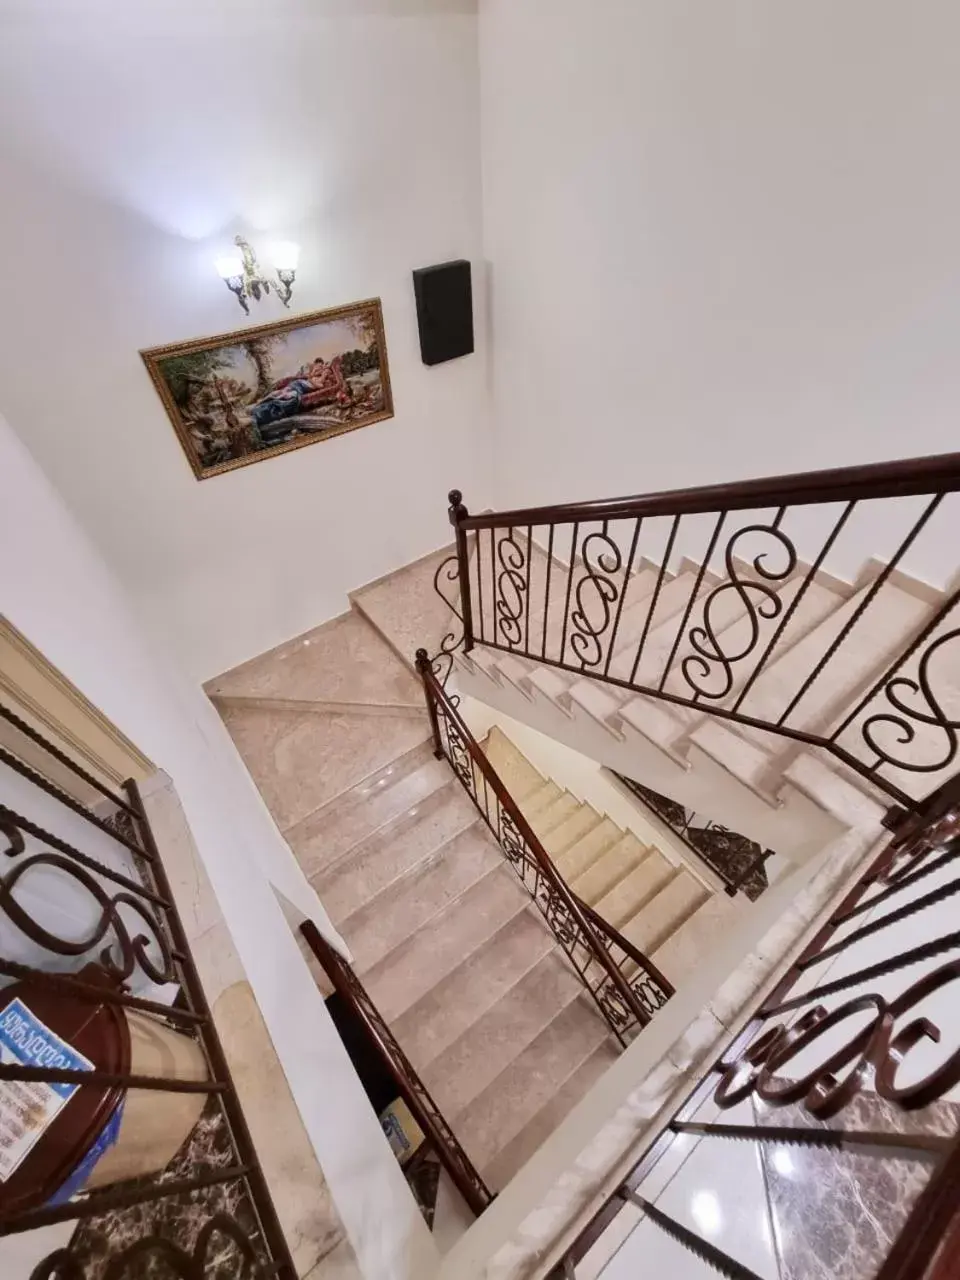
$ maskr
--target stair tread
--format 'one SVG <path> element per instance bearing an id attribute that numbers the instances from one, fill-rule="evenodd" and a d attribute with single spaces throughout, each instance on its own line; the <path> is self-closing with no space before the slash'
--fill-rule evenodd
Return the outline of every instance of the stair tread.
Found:
<path id="1" fill-rule="evenodd" d="M 532 793 L 545 785 L 546 780 L 496 724 L 491 729 L 484 745 L 484 751 L 493 767 L 514 799 L 519 803 Z"/>
<path id="2" fill-rule="evenodd" d="M 590 904 L 600 899 L 637 866 L 647 854 L 648 850 L 632 833 L 627 832 L 607 851 L 584 872 L 575 879 L 571 886 L 578 895 Z"/>
<path id="3" fill-rule="evenodd" d="M 715 719 L 707 717 L 691 735 L 690 740 L 711 756 L 729 772 L 761 795 L 765 795 L 773 759 L 768 751 Z"/>
<path id="4" fill-rule="evenodd" d="M 604 818 L 600 824 L 555 857 L 556 865 L 568 883 L 572 883 L 595 863 L 623 837 L 625 832 L 609 818 Z"/>
<path id="5" fill-rule="evenodd" d="M 432 857 L 439 848 L 477 821 L 476 809 L 456 778 L 450 777 L 446 784 L 363 841 L 333 867 L 312 878 L 311 882 L 333 921 L 339 923 L 364 906 L 401 878 Z"/>
<path id="6" fill-rule="evenodd" d="M 620 1053 L 615 1045 L 608 1041 L 599 1046 L 568 1078 L 545 1104 L 480 1172 L 489 1186 L 495 1189 L 502 1189 L 558 1127 L 569 1113 L 617 1059 Z"/>
<path id="7" fill-rule="evenodd" d="M 388 1022 L 392 1022 L 423 997 L 529 904 L 530 900 L 513 871 L 502 863 L 473 885 L 440 914 L 429 920 L 364 974 L 364 983 L 372 999 Z"/>
<path id="8" fill-rule="evenodd" d="M 460 1112 L 524 1051 L 559 1013 L 583 993 L 582 983 L 567 961 L 557 950 L 543 958 L 420 1074 L 442 1112 L 453 1115 Z"/>
<path id="9" fill-rule="evenodd" d="M 529 907 L 510 918 L 495 934 L 469 955 L 451 972 L 398 1018 L 393 1028 L 406 1053 L 420 1071 L 451 1045 L 546 955 L 556 948 L 555 939 L 534 908 Z"/>
<path id="10" fill-rule="evenodd" d="M 487 1166 L 512 1138 L 520 1132 L 608 1037 L 608 1027 L 585 994 L 563 1009 L 536 1038 L 460 1114 L 449 1118 L 464 1147 L 478 1169 Z"/>
<path id="11" fill-rule="evenodd" d="M 605 920 L 618 927 L 622 922 L 632 919 L 677 873 L 677 869 L 657 850 L 651 849 L 637 866 L 624 877 L 600 899 L 590 903 Z"/>
<path id="12" fill-rule="evenodd" d="M 701 963 L 705 953 L 716 944 L 741 908 L 740 900 L 717 892 L 701 903 L 685 921 L 649 955 L 652 960 L 675 987 Z"/>
<path id="13" fill-rule="evenodd" d="M 391 951 L 409 938 L 501 863 L 502 855 L 483 824 L 478 821 L 435 851 L 432 858 L 413 874 L 389 888 L 345 919 L 339 926 L 351 950 L 357 971 L 363 973 L 388 956 Z"/>
<path id="14" fill-rule="evenodd" d="M 568 849 L 602 824 L 603 818 L 588 804 L 584 802 L 562 822 L 552 827 L 540 837 L 546 850 L 555 861 Z"/>
<path id="15" fill-rule="evenodd" d="M 350 851 L 354 846 L 400 814 L 422 801 L 450 780 L 450 768 L 446 761 L 434 759 L 432 741 L 426 741 L 313 812 L 285 831 L 284 835 L 308 878 L 315 875 Z"/>
<path id="16" fill-rule="evenodd" d="M 651 956 L 697 909 L 710 896 L 705 887 L 687 872 L 682 872 L 672 879 L 649 900 L 632 919 L 624 922 L 619 926 L 620 932 L 641 951 Z"/>
<path id="17" fill-rule="evenodd" d="M 582 804 L 577 797 L 568 792 L 564 791 L 549 804 L 537 807 L 532 814 L 527 814 L 525 804 L 520 805 L 536 835 L 542 840 L 546 834 L 575 814 Z"/>
<path id="18" fill-rule="evenodd" d="M 789 727 L 818 729 L 834 716 L 842 703 L 851 697 L 875 675 L 884 662 L 889 660 L 931 608 L 913 595 L 887 582 L 818 676 L 789 717 Z M 739 709 L 745 714 L 774 722 L 781 716 L 862 601 L 870 587 L 863 587 L 842 603 L 830 615 L 759 675 Z M 752 736 L 759 732 L 745 727 L 745 735 Z"/>
<path id="19" fill-rule="evenodd" d="M 521 805 L 523 814 L 532 825 L 535 817 L 555 801 L 560 798 L 563 793 L 561 788 L 555 782 L 547 781 L 539 788 L 524 798 Z"/>

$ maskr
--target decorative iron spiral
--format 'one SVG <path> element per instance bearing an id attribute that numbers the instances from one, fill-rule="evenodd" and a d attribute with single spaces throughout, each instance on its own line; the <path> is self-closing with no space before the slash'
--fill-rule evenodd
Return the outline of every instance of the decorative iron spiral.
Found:
<path id="1" fill-rule="evenodd" d="M 449 607 L 453 616 L 460 622 L 459 627 L 450 630 L 444 635 L 438 651 L 431 659 L 431 669 L 441 685 L 445 689 L 453 666 L 453 654 L 464 645 L 463 617 L 460 605 L 459 578 L 459 563 L 457 555 L 453 554 L 441 563 L 434 574 L 433 585 L 434 591 Z M 449 696 L 454 706 L 459 706 L 459 697 L 454 694 Z M 455 583 L 456 590 L 447 591 Z"/>
<path id="2" fill-rule="evenodd" d="M 957 754 L 959 721 L 951 719 L 943 709 L 932 686 L 929 669 L 932 658 L 941 648 L 960 635 L 960 629 L 954 629 L 937 638 L 925 651 L 919 662 L 916 680 L 903 676 L 895 676 L 887 681 L 883 691 L 887 700 L 899 715 L 888 712 L 878 712 L 868 717 L 861 726 L 861 736 L 878 756 L 877 765 L 888 764 L 916 773 L 934 773 L 951 764 Z M 935 760 L 925 763 L 910 760 L 885 748 L 877 736 L 879 726 L 888 726 L 896 732 L 892 741 L 901 746 L 909 746 L 916 738 L 918 724 L 933 726 L 942 731 L 945 739 L 943 750 Z M 909 705 L 904 699 L 903 693 L 924 699 L 928 710 Z"/>
<path id="3" fill-rule="evenodd" d="M 577 607 L 571 614 L 570 620 L 575 629 L 570 636 L 571 647 L 584 668 L 598 665 L 605 653 L 601 639 L 610 624 L 614 607 L 619 599 L 623 584 L 613 580 L 622 568 L 622 557 L 619 547 L 606 533 L 595 531 L 585 538 L 582 549 L 585 572 L 578 581 L 575 592 Z"/>
<path id="4" fill-rule="evenodd" d="M 761 1033 L 726 1070 L 713 1098 L 725 1110 L 755 1094 L 773 1108 L 799 1103 L 820 1121 L 835 1117 L 864 1089 L 873 1089 L 882 1098 L 908 1112 L 929 1106 L 960 1084 L 960 1049 L 955 1050 L 921 1079 L 902 1085 L 897 1076 L 909 1073 L 903 1065 L 916 1045 L 940 1042 L 941 1030 L 924 1016 L 898 1026 L 901 1019 L 937 991 L 960 979 L 960 960 L 951 961 L 919 979 L 892 1001 L 876 993 L 865 993 L 828 1012 L 822 1005 L 810 1009 L 790 1027 L 779 1023 Z M 788 1066 L 825 1035 L 829 1047 L 823 1060 L 797 1079 Z M 831 1032 L 851 1018 L 858 1020 L 849 1040 L 838 1048 Z M 867 1025 L 861 1024 L 864 1013 L 873 1015 Z"/>
<path id="5" fill-rule="evenodd" d="M 160 1264 L 163 1274 L 183 1280 L 204 1280 L 209 1266 L 217 1267 L 217 1256 L 210 1257 L 212 1243 L 217 1236 L 228 1238 L 240 1255 L 241 1269 L 232 1273 L 239 1280 L 246 1280 L 263 1272 L 254 1247 L 240 1226 L 226 1214 L 215 1214 L 204 1224 L 190 1253 L 168 1238 L 157 1235 L 148 1235 L 139 1239 L 111 1259 L 104 1272 L 104 1280 L 131 1280 L 135 1277 L 154 1273 L 154 1266 Z M 29 1280 L 83 1280 L 86 1270 L 66 1248 L 58 1250 L 39 1263 L 32 1272 Z"/>
<path id="6" fill-rule="evenodd" d="M 527 585 L 523 571 L 526 566 L 526 556 L 520 545 L 515 541 L 511 531 L 501 536 L 497 544 L 497 555 L 501 568 L 497 576 L 497 593 L 495 608 L 498 630 L 508 644 L 514 646 L 520 643 L 523 633 L 520 620 L 524 612 Z"/>
<path id="7" fill-rule="evenodd" d="M 109 944 L 100 951 L 99 960 L 109 972 L 124 981 L 130 977 L 137 965 L 151 981 L 161 984 L 176 981 L 176 972 L 164 931 L 157 920 L 142 902 L 130 893 L 118 892 L 111 897 L 100 882 L 85 870 L 65 857 L 49 853 L 39 853 L 18 861 L 0 880 L 0 908 L 17 928 L 37 944 L 56 954 L 68 956 L 82 956 L 103 941 L 111 929 L 120 953 L 119 963 L 113 956 L 113 945 Z M 78 941 L 62 938 L 52 933 L 32 917 L 17 900 L 14 893 L 15 886 L 32 869 L 40 866 L 54 867 L 85 890 L 99 907 L 100 915 L 89 937 Z M 132 938 L 117 909 L 121 904 L 134 911 L 146 923 L 152 936 L 137 934 Z M 147 948 L 151 942 L 159 949 L 162 962 L 158 965 L 152 961 Z"/>
<path id="8" fill-rule="evenodd" d="M 774 620 L 780 615 L 784 605 L 775 589 L 766 583 L 781 583 L 791 575 L 797 563 L 797 553 L 791 540 L 778 528 L 768 525 L 752 525 L 741 528 L 728 541 L 725 553 L 725 562 L 728 580 L 718 585 L 705 599 L 701 625 L 693 626 L 688 633 L 689 643 L 696 652 L 684 658 L 681 667 L 684 678 L 695 694 L 716 700 L 724 698 L 731 690 L 734 681 L 733 668 L 753 652 L 760 638 L 759 619 Z M 725 651 L 719 642 L 713 613 L 718 601 L 728 592 L 735 592 L 743 602 L 749 626 L 749 634 L 744 644 L 734 652 Z M 764 563 L 771 551 L 759 552 L 752 561 L 753 570 L 766 582 L 741 579 L 734 557 L 737 543 L 749 534 L 767 535 L 786 552 L 786 564 L 780 571 L 770 571 Z M 722 688 L 711 691 L 704 683 L 715 674 L 717 663 L 722 671 Z M 759 603 L 751 595 L 751 591 L 759 596 Z"/>
<path id="9" fill-rule="evenodd" d="M 465 788 L 472 797 L 476 800 L 476 784 L 473 767 L 473 761 L 467 744 L 457 724 L 441 710 L 443 717 L 449 749 L 448 757 L 451 765 Z"/>

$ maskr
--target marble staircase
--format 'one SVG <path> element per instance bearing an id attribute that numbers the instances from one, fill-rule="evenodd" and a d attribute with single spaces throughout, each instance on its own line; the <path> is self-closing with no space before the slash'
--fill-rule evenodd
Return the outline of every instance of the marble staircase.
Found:
<path id="1" fill-rule="evenodd" d="M 207 688 L 272 813 L 332 921 L 350 949 L 355 969 L 483 1176 L 494 1189 L 502 1188 L 618 1055 L 619 1047 L 446 761 L 435 759 L 418 682 L 389 642 L 358 609 L 212 681 Z"/>
<path id="2" fill-rule="evenodd" d="M 827 753 L 771 731 L 718 718 L 701 706 L 683 706 L 546 663 L 571 660 L 570 635 L 563 639 L 563 604 L 570 575 L 567 566 L 553 561 L 549 615 L 542 608 L 546 555 L 532 544 L 531 609 L 527 634 L 545 662 L 477 643 L 469 655 L 456 655 L 458 688 L 656 790 L 802 862 L 854 826 L 875 825 L 891 801 L 877 786 Z M 739 712 L 772 723 L 792 705 L 789 724 L 801 731 L 827 734 L 838 729 L 892 662 L 934 617 L 947 594 L 897 571 L 888 577 L 862 615 L 856 615 L 883 566 L 871 560 L 854 582 L 818 573 L 799 594 L 811 567 L 801 562 L 776 592 L 781 606 L 774 617 L 748 610 L 739 592 L 719 593 L 709 618 L 722 652 L 770 651 L 759 675 L 748 683 L 753 661 L 732 664 L 730 687 L 713 705 Z M 665 673 L 664 692 L 690 697 L 683 661 L 697 656 L 690 635 L 704 623 L 705 599 L 721 579 L 686 559 L 657 586 L 660 567 L 643 561 L 627 581 L 608 673 L 613 678 L 655 686 Z M 942 747 L 923 726 L 912 741 L 896 744 L 906 763 L 922 763 Z M 945 656 L 938 675 L 938 697 L 947 716 L 960 716 L 960 681 L 950 676 Z M 491 591 L 474 602 L 475 635 L 505 639 L 495 628 Z M 838 736 L 839 745 L 863 755 L 862 712 Z M 887 765 L 882 775 L 909 792 L 918 788 L 917 773 Z M 951 774 L 950 764 L 919 776 L 920 792 L 930 791 Z M 917 681 L 916 656 L 897 673 Z M 804 690 L 806 677 L 826 658 L 822 673 Z M 715 662 L 710 678 L 723 682 L 721 664 Z M 689 600 L 699 578 L 701 587 L 688 613 Z M 871 712 L 891 709 L 874 701 Z M 949 617 L 938 627 L 946 635 Z"/>
<path id="3" fill-rule="evenodd" d="M 741 911 L 742 905 L 722 892 L 715 892 L 683 865 L 677 865 L 654 845 L 645 845 L 632 833 L 541 775 L 500 728 L 495 725 L 483 744 L 488 757 L 568 884 L 579 896 L 655 962 L 674 986 L 678 986 L 696 965 L 697 959 Z"/>

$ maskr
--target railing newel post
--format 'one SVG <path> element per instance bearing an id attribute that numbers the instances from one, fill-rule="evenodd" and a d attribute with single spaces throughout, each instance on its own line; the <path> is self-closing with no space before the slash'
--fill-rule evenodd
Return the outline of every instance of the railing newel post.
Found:
<path id="1" fill-rule="evenodd" d="M 421 677 L 434 744 L 434 756 L 438 759 L 445 757 L 439 727 L 439 722 L 436 705 L 429 677 L 432 673 L 431 661 L 426 648 L 420 648 L 416 651 L 415 660 L 416 668 Z"/>
<path id="2" fill-rule="evenodd" d="M 453 488 L 448 495 L 450 521 L 455 530 L 462 617 L 464 635 L 463 652 L 468 653 L 474 648 L 474 639 L 469 569 L 469 557 L 466 530 L 463 523 L 468 517 L 469 513 L 463 502 L 462 492 Z"/>

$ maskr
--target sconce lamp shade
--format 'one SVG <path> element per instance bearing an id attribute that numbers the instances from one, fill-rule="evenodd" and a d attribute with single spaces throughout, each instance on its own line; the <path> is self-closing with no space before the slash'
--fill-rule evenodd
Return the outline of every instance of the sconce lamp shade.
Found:
<path id="1" fill-rule="evenodd" d="M 236 277 L 242 277 L 243 273 L 243 263 L 240 255 L 230 255 L 216 258 L 216 268 L 219 276 L 225 280 Z"/>
<path id="2" fill-rule="evenodd" d="M 300 248 L 296 243 L 286 241 L 274 243 L 271 247 L 271 256 L 274 267 L 278 270 L 295 271 L 298 264 Z"/>

